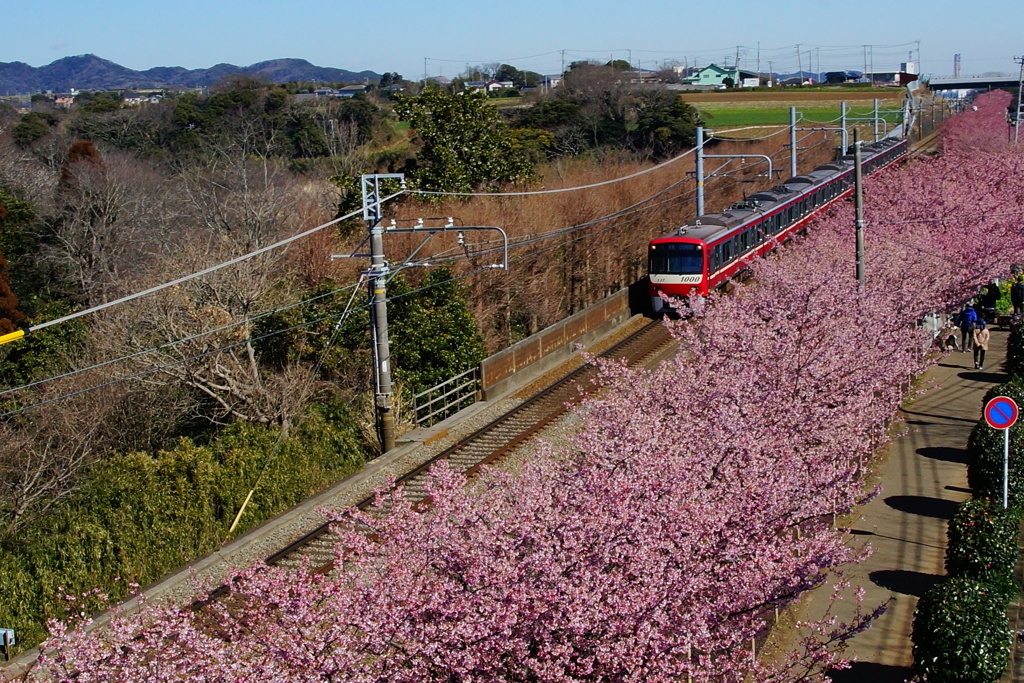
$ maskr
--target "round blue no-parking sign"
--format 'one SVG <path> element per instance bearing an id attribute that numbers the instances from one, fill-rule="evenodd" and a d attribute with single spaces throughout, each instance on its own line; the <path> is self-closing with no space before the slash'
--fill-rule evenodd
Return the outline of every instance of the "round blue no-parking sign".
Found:
<path id="1" fill-rule="evenodd" d="M 988 402 L 984 409 L 984 416 L 987 423 L 993 428 L 1003 430 L 1010 428 L 1016 422 L 1018 415 L 1018 407 L 1014 400 L 1007 397 L 995 397 Z"/>

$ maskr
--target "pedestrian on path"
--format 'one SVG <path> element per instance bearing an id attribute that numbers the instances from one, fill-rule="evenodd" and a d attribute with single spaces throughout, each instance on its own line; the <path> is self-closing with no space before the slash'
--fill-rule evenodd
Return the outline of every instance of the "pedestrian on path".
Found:
<path id="1" fill-rule="evenodd" d="M 1024 273 L 1017 276 L 1016 280 L 1010 288 L 1010 296 L 1013 307 L 1013 314 L 1016 316 L 1024 313 Z"/>
<path id="2" fill-rule="evenodd" d="M 974 357 L 975 369 L 983 369 L 986 351 L 987 351 L 990 339 L 990 333 L 984 319 L 979 319 L 973 333 Z"/>
<path id="3" fill-rule="evenodd" d="M 970 301 L 963 308 L 957 316 L 957 323 L 961 331 L 961 350 L 965 352 L 971 350 L 973 346 L 973 336 L 978 318 L 977 313 Z"/>
<path id="4" fill-rule="evenodd" d="M 952 319 L 947 319 L 939 329 L 936 334 L 935 340 L 940 349 L 944 351 L 950 350 L 959 352 L 960 348 L 957 336 L 958 328 Z"/>

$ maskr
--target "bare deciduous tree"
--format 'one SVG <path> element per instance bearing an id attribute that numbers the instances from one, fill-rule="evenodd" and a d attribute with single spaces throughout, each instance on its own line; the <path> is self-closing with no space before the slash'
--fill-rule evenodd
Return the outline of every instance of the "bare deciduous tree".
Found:
<path id="1" fill-rule="evenodd" d="M 92 304 L 107 300 L 131 287 L 151 262 L 157 245 L 166 238 L 173 218 L 163 178 L 148 164 L 121 154 L 112 154 L 102 159 L 97 154 L 69 158 L 63 169 L 57 192 L 58 214 L 51 222 L 50 235 L 53 245 L 49 250 L 49 257 L 75 281 L 87 303 Z"/>

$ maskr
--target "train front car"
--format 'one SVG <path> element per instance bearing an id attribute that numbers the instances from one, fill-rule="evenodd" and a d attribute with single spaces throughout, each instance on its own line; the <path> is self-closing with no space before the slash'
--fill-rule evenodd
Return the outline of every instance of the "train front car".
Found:
<path id="1" fill-rule="evenodd" d="M 677 298 L 697 294 L 706 296 L 708 292 L 706 245 L 702 240 L 678 235 L 654 239 L 649 243 L 648 254 L 649 292 L 652 309 L 656 314 L 666 312 L 671 308 L 660 295 Z"/>
<path id="2" fill-rule="evenodd" d="M 854 182 L 853 155 L 847 155 L 830 163 L 821 165 L 809 172 L 789 179 L 769 190 L 763 190 L 721 212 L 703 215 L 669 235 L 651 240 L 648 250 L 648 292 L 653 313 L 663 313 L 672 308 L 662 297 L 682 298 L 693 295 L 708 296 L 709 290 L 723 285 L 745 269 L 755 257 L 766 255 L 798 232 L 806 229 L 807 223 L 823 208 L 852 194 Z M 887 139 L 863 146 L 863 173 L 870 174 L 900 160 L 907 152 L 907 140 Z"/>

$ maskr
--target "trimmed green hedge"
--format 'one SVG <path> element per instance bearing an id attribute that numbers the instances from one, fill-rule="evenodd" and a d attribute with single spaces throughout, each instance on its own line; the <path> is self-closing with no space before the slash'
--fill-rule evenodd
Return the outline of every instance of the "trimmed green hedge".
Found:
<path id="1" fill-rule="evenodd" d="M 84 487 L 39 524 L 0 546 L 0 573 L 4 585 L 0 593 L 0 625 L 16 629 L 20 649 L 30 647 L 44 638 L 46 619 L 66 617 L 64 594 L 81 594 L 101 585 L 114 599 L 127 595 L 127 581 L 145 585 L 221 546 L 229 538 L 228 529 L 249 491 L 263 473 L 236 535 L 254 526 L 357 470 L 365 462 L 356 429 L 343 405 L 313 406 L 308 416 L 278 445 L 278 429 L 239 423 L 227 428 L 219 437 L 204 446 L 182 438 L 175 449 L 154 453 L 130 453 L 101 462 L 90 474 Z M 77 602 L 87 612 L 102 606 L 96 598 Z"/>
<path id="2" fill-rule="evenodd" d="M 1019 376 L 1011 375 L 1011 379 L 1006 383 L 994 386 L 985 395 L 982 402 L 983 406 L 996 397 L 1003 396 L 1011 398 L 1020 406 L 1024 406 L 1024 380 Z M 980 421 L 984 424 L 984 419 Z"/>
<path id="3" fill-rule="evenodd" d="M 968 442 L 969 463 L 968 468 L 968 483 L 977 498 L 992 498 L 1002 502 L 1003 490 L 1004 436 L 1001 430 L 992 429 L 982 418 L 973 429 Z M 1010 429 L 1010 442 L 1009 465 L 1010 474 L 1009 491 L 1009 503 L 1011 507 L 1020 508 L 1024 507 L 1024 467 L 1024 434 L 1019 426 Z M 1011 381 L 994 387 L 985 394 L 983 405 L 999 395 L 1011 398 L 1024 409 L 1024 382 L 1015 376 Z"/>
<path id="4" fill-rule="evenodd" d="M 991 428 L 982 419 L 973 429 L 968 442 L 969 463 L 968 468 L 968 482 L 975 496 L 991 498 L 1001 501 L 1003 496 L 1004 438 L 1002 431 Z M 1009 490 L 1009 503 L 1011 507 L 1020 508 L 1024 503 L 1024 481 L 1020 475 L 1024 472 L 1024 439 L 1019 433 L 1019 426 L 1010 429 L 1009 469 L 1010 473 Z"/>
<path id="5" fill-rule="evenodd" d="M 969 578 L 988 584 L 1009 599 L 1015 594 L 1016 590 L 1013 574 L 1018 555 L 1018 538 L 1021 516 L 1018 509 L 1003 509 L 1001 500 L 986 498 L 976 498 L 963 502 L 949 525 L 947 551 L 945 564 L 947 573 L 951 576 Z"/>
<path id="6" fill-rule="evenodd" d="M 1012 325 L 1007 341 L 1007 363 L 1006 368 L 1010 375 L 1019 381 L 1020 377 L 1024 376 L 1024 325 Z"/>
<path id="7" fill-rule="evenodd" d="M 969 578 L 951 578 L 928 591 L 919 601 L 915 616 L 912 636 L 915 674 L 928 683 L 993 683 L 999 679 L 1008 665 L 1012 636 L 1007 618 L 1005 597 L 991 587 Z"/>

